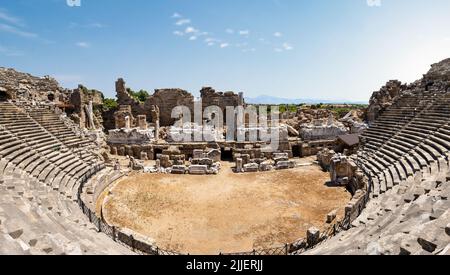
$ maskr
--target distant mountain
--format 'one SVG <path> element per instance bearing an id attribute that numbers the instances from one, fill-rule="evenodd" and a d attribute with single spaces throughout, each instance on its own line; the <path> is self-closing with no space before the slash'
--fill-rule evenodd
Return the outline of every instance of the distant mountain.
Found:
<path id="1" fill-rule="evenodd" d="M 246 102 L 246 103 L 253 104 L 273 104 L 277 105 L 282 104 L 296 104 L 296 105 L 304 103 L 307 104 L 318 104 L 322 103 L 327 104 L 345 104 L 343 103 L 352 104 L 368 104 L 368 102 L 361 101 L 341 100 L 332 100 L 310 99 L 293 99 L 283 98 L 265 95 L 264 95 L 253 98 L 245 98 Z"/>

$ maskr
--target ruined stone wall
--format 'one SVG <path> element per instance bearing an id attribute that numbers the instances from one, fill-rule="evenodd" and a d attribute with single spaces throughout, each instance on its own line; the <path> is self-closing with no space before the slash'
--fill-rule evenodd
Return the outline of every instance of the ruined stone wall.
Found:
<path id="1" fill-rule="evenodd" d="M 147 99 L 145 103 L 141 103 L 134 99 L 128 92 L 124 80 L 120 78 L 116 83 L 116 90 L 118 102 L 119 105 L 129 105 L 131 106 L 134 118 L 139 116 L 137 115 L 146 115 L 148 121 L 155 122 L 153 117 L 154 113 L 152 111 L 156 105 L 159 109 L 160 127 L 172 126 L 176 119 L 171 118 L 172 110 L 178 106 L 187 106 L 191 111 L 192 118 L 193 120 L 194 100 L 194 96 L 186 90 L 178 89 L 158 89 Z M 202 100 L 202 106 L 203 110 L 207 107 L 212 105 L 219 106 L 224 113 L 224 120 L 226 117 L 225 111 L 227 106 L 231 106 L 235 107 L 244 104 L 243 93 L 237 94 L 233 92 L 217 92 L 213 89 L 209 87 L 205 87 L 200 91 Z"/>
<path id="2" fill-rule="evenodd" d="M 116 82 L 115 84 L 116 88 L 116 94 L 118 105 L 130 105 L 133 113 L 133 116 L 136 117 L 139 115 L 145 115 L 146 111 L 143 103 L 141 103 L 136 100 L 130 95 L 126 89 L 126 85 L 125 81 L 121 78 L 119 78 Z"/>
<path id="3" fill-rule="evenodd" d="M 102 129 L 103 127 L 103 116 L 102 111 L 103 99 L 103 95 L 100 91 L 89 89 L 79 84 L 78 89 L 70 90 L 70 97 L 69 102 L 72 107 L 73 105 L 73 116 L 77 116 L 77 123 L 79 123 L 81 128 L 91 128 Z M 90 125 L 89 118 L 89 106 L 92 101 L 93 123 L 95 125 Z"/>
<path id="4" fill-rule="evenodd" d="M 48 76 L 42 77 L 36 77 L 29 74 L 18 72 L 13 69 L 11 69 L 0 67 L 0 92 L 6 95 L 7 99 L 16 100 L 33 100 L 43 102 L 61 103 L 67 101 L 68 91 L 61 88 L 56 80 Z"/>
<path id="5" fill-rule="evenodd" d="M 316 155 L 321 151 L 326 148 L 331 149 L 333 149 L 336 143 L 335 139 L 331 140 L 321 140 L 304 142 L 300 148 L 301 152 L 301 156 L 304 157 L 312 156 Z"/>
<path id="6" fill-rule="evenodd" d="M 207 106 L 218 106 L 222 111 L 224 115 L 224 121 L 226 121 L 226 107 L 229 106 L 235 107 L 240 106 L 244 106 L 245 102 L 244 102 L 242 94 L 237 94 L 233 92 L 218 92 L 210 87 L 203 87 L 200 91 L 202 102 L 203 111 Z"/>
<path id="7" fill-rule="evenodd" d="M 158 106 L 160 115 L 160 126 L 169 126 L 173 125 L 176 120 L 171 118 L 172 111 L 175 107 L 180 106 L 186 106 L 191 110 L 192 120 L 193 118 L 194 99 L 193 95 L 186 91 L 181 89 L 157 89 L 153 95 L 149 97 L 145 103 L 144 107 L 147 118 L 151 119 L 152 113 L 152 106 Z"/>
<path id="8" fill-rule="evenodd" d="M 406 90 L 406 85 L 403 85 L 400 81 L 396 80 L 391 80 L 384 86 L 378 91 L 374 92 L 370 100 L 369 105 L 367 112 L 367 119 L 369 124 L 373 123 L 381 114 L 385 109 L 392 105 L 395 99 L 400 96 L 402 91 Z"/>

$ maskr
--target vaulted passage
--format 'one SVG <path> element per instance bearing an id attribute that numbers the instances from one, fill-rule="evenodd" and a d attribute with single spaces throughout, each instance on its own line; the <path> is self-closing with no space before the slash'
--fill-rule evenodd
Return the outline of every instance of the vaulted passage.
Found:
<path id="1" fill-rule="evenodd" d="M 3 102 L 8 100 L 9 98 L 10 100 L 10 96 L 5 92 L 3 91 L 0 91 L 0 102 L 4 101 Z"/>

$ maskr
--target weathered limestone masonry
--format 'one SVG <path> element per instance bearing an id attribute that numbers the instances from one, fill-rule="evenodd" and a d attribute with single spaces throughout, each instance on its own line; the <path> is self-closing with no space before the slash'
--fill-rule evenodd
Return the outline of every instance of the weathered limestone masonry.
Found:
<path id="1" fill-rule="evenodd" d="M 40 101 L 51 103 L 62 103 L 68 101 L 69 91 L 60 87 L 56 80 L 48 76 L 42 77 L 36 77 L 29 74 L 18 72 L 13 69 L 11 69 L 0 67 L 0 98 L 13 100 Z"/>
<path id="2" fill-rule="evenodd" d="M 156 122 L 154 117 L 155 108 L 159 109 L 159 122 L 161 127 L 166 126 L 172 126 L 176 120 L 171 117 L 173 109 L 178 106 L 186 106 L 191 110 L 191 114 L 193 115 L 194 103 L 194 96 L 185 90 L 179 89 L 156 89 L 153 95 L 149 96 L 145 103 L 140 103 L 130 96 L 130 95 L 127 91 L 124 80 L 120 78 L 116 83 L 116 91 L 119 105 L 127 105 L 131 106 L 132 113 L 136 117 L 139 115 L 146 115 L 150 122 L 151 121 Z M 241 94 L 236 94 L 233 92 L 217 92 L 213 89 L 209 87 L 201 88 L 202 109 L 212 105 L 219 106 L 224 112 L 225 117 L 225 108 L 228 106 L 237 107 L 245 104 L 242 92 Z"/>
<path id="3" fill-rule="evenodd" d="M 370 100 L 370 103 L 367 114 L 367 117 L 369 124 L 374 122 L 385 109 L 392 105 L 392 103 L 401 93 L 406 87 L 406 85 L 403 85 L 400 81 L 396 80 L 391 80 L 377 92 L 374 92 Z"/>
<path id="4" fill-rule="evenodd" d="M 90 90 L 81 85 L 79 85 L 77 89 L 71 91 L 70 100 L 71 105 L 73 105 L 73 112 L 71 117 L 81 128 L 90 129 L 103 129 L 103 122 L 102 115 L 99 109 L 103 104 L 103 96 L 101 92 L 94 90 Z"/>
<path id="5" fill-rule="evenodd" d="M 201 96 L 202 100 L 203 110 L 209 106 L 218 106 L 222 111 L 224 115 L 224 121 L 226 121 L 226 107 L 229 106 L 235 107 L 238 106 L 244 106 L 245 104 L 244 100 L 243 93 L 236 94 L 233 92 L 217 92 L 213 88 L 209 87 L 203 87 L 200 91 Z"/>
<path id="6" fill-rule="evenodd" d="M 331 114 L 327 119 L 316 119 L 311 122 L 313 123 L 305 124 L 301 125 L 300 135 L 303 139 L 308 141 L 311 140 L 326 140 L 333 139 L 340 135 L 348 133 L 348 129 L 340 122 L 335 120 Z"/>
<path id="7" fill-rule="evenodd" d="M 124 106 L 128 105 L 130 106 L 134 116 L 136 117 L 140 115 L 146 114 L 145 109 L 142 103 L 140 103 L 137 101 L 127 92 L 125 82 L 122 78 L 120 78 L 115 82 L 117 100 L 119 105 L 124 105 Z"/>

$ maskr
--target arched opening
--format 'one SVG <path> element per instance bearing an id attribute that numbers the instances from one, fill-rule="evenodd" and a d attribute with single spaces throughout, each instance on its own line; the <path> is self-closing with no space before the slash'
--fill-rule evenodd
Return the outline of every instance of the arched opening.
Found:
<path id="1" fill-rule="evenodd" d="M 49 95 L 48 93 L 48 97 L 47 95 L 49 101 L 54 101 L 55 99 L 55 95 L 51 93 Z"/>
<path id="2" fill-rule="evenodd" d="M 301 156 L 301 150 L 299 145 L 295 145 L 293 146 L 292 147 L 293 157 L 296 158 L 296 157 L 300 158 Z"/>
<path id="3" fill-rule="evenodd" d="M 5 101 L 6 101 L 11 98 L 10 97 L 5 91 L 0 91 L 0 102 Z"/>
<path id="4" fill-rule="evenodd" d="M 221 148 L 221 160 L 224 161 L 232 162 L 233 160 L 233 154 L 232 149 L 228 148 Z"/>

